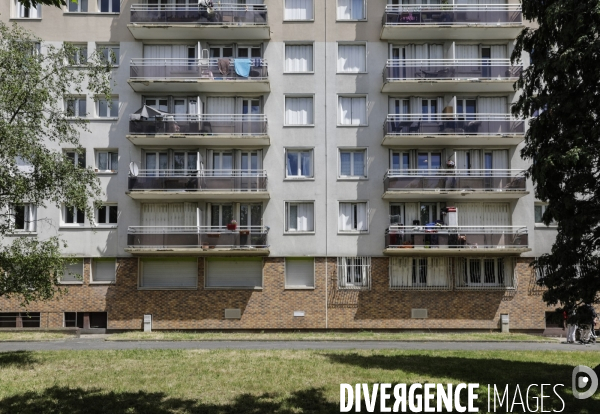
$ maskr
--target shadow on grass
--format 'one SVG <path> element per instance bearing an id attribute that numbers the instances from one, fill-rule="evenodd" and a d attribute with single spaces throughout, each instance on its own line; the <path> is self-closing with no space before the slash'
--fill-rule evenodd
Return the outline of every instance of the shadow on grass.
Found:
<path id="1" fill-rule="evenodd" d="M 333 362 L 366 369 L 379 369 L 402 372 L 420 376 L 415 382 L 438 382 L 443 378 L 455 385 L 459 383 L 479 383 L 479 408 L 487 408 L 487 387 L 490 383 L 492 394 L 494 383 L 500 392 L 504 392 L 505 386 L 509 384 L 510 401 L 512 402 L 518 384 L 525 402 L 527 387 L 532 384 L 539 384 L 530 390 L 529 399 L 531 407 L 535 407 L 534 397 L 540 397 L 540 384 L 553 384 L 544 388 L 544 394 L 552 397 L 545 400 L 544 410 L 560 410 L 563 404 L 553 391 L 554 385 L 563 383 L 564 387 L 557 387 L 556 391 L 565 402 L 565 413 L 593 414 L 600 412 L 600 402 L 597 393 L 594 399 L 578 400 L 573 397 L 571 386 L 573 366 L 535 362 L 515 361 L 499 359 L 485 359 L 415 355 L 362 355 L 354 353 L 347 354 L 325 354 Z M 515 412 L 522 412 L 519 405 L 515 405 Z M 498 408 L 495 412 L 508 412 Z"/>
<path id="2" fill-rule="evenodd" d="M 34 356 L 32 352 L 26 351 L 16 351 L 14 352 L 4 352 L 0 353 L 0 369 L 4 368 L 15 367 L 22 367 L 29 366 L 37 362 L 37 360 Z"/>
<path id="3" fill-rule="evenodd" d="M 181 414 L 195 413 L 202 414 L 244 414 L 273 413 L 281 414 L 304 413 L 339 413 L 339 405 L 326 401 L 322 390 L 314 388 L 298 391 L 286 398 L 273 394 L 263 394 L 258 396 L 247 394 L 238 395 L 231 403 L 223 405 L 206 404 L 196 400 L 189 399 L 171 398 L 166 393 L 128 392 L 114 392 L 106 393 L 99 389 L 85 390 L 79 388 L 59 387 L 55 386 L 39 392 L 27 392 L 14 395 L 0 400 L 0 414 L 40 414 L 52 413 L 87 414 L 170 414 L 174 413 Z"/>

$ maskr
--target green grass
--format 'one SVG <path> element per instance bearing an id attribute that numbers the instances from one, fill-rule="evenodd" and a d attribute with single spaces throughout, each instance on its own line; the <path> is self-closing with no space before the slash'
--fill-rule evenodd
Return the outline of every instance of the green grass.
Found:
<path id="1" fill-rule="evenodd" d="M 175 350 L 129 350 L 125 351 L 64 351 L 0 353 L 0 414 L 36 414 L 45 413 L 93 414 L 98 413 L 124 414 L 129 413 L 159 414 L 174 413 L 232 414 L 259 413 L 339 413 L 340 383 L 480 383 L 478 405 L 486 413 L 487 384 L 510 385 L 511 391 L 519 383 L 524 394 L 528 384 L 566 384 L 558 389 L 566 404 L 565 413 L 596 414 L 600 405 L 600 394 L 589 400 L 575 400 L 570 391 L 572 367 L 580 364 L 594 367 L 600 363 L 600 354 L 591 352 L 532 352 L 398 351 L 291 351 Z M 545 410 L 560 410 L 562 406 L 559 398 L 545 399 Z M 535 393 L 539 398 L 539 388 L 534 388 Z M 523 412 L 518 405 L 514 412 Z"/>
<path id="2" fill-rule="evenodd" d="M 278 341 L 285 340 L 302 341 L 325 340 L 331 341 L 348 340 L 361 340 L 412 341 L 523 341 L 546 342 L 556 342 L 558 339 L 532 335 L 514 333 L 506 334 L 497 332 L 477 333 L 387 333 L 366 331 L 356 332 L 319 332 L 267 333 L 233 333 L 229 332 L 213 333 L 201 333 L 177 331 L 144 333 L 139 331 L 133 331 L 111 335 L 107 340 L 147 340 L 210 341 L 223 340 L 221 341 L 241 340 L 264 341 Z"/>
<path id="3" fill-rule="evenodd" d="M 2 331 L 0 334 L 0 342 L 5 341 L 37 341 L 54 340 L 58 340 L 73 337 L 73 335 L 69 335 L 61 333 L 47 332 L 30 332 L 26 331 L 16 332 L 6 332 Z"/>

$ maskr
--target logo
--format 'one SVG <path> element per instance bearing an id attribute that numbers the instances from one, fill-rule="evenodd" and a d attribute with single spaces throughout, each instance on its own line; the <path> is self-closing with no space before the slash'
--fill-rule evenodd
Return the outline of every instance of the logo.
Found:
<path id="1" fill-rule="evenodd" d="M 576 367 L 573 371 L 572 376 L 572 388 L 574 397 L 581 400 L 589 398 L 595 393 L 598 388 L 598 377 L 594 371 L 589 367 L 580 365 Z M 588 387 L 590 388 L 584 392 L 580 391 Z"/>

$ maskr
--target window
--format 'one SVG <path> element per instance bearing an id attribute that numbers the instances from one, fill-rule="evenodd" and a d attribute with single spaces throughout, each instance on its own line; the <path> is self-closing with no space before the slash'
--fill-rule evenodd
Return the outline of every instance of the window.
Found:
<path id="1" fill-rule="evenodd" d="M 366 16 L 364 0 L 337 0 L 337 20 L 364 20 Z"/>
<path id="2" fill-rule="evenodd" d="M 81 97 L 79 98 L 73 98 L 67 99 L 66 103 L 66 107 L 67 117 L 86 117 L 87 113 L 86 108 L 86 97 Z"/>
<path id="3" fill-rule="evenodd" d="M 60 279 L 60 283 L 83 283 L 84 265 L 84 259 L 73 259 L 70 263 L 66 264 L 62 276 Z"/>
<path id="4" fill-rule="evenodd" d="M 140 259 L 140 288 L 149 289 L 197 289 L 198 267 L 197 258 L 170 258 L 168 259 Z"/>
<path id="5" fill-rule="evenodd" d="M 339 202 L 338 232 L 355 232 L 368 231 L 368 208 L 366 202 L 351 203 L 349 202 Z"/>
<path id="6" fill-rule="evenodd" d="M 15 1 L 16 11 L 16 18 L 41 19 L 41 5 L 39 4 L 35 7 L 30 8 L 25 6 L 18 1 Z"/>
<path id="7" fill-rule="evenodd" d="M 114 66 L 119 66 L 120 51 L 120 47 L 117 45 L 98 45 L 98 50 L 102 53 L 104 62 L 110 62 Z"/>
<path id="8" fill-rule="evenodd" d="M 33 164 L 28 160 L 20 156 L 17 156 L 15 161 L 19 172 L 24 173 L 31 173 L 34 171 Z"/>
<path id="9" fill-rule="evenodd" d="M 98 8 L 101 13 L 119 13 L 120 11 L 120 4 L 121 0 L 99 0 L 98 3 Z"/>
<path id="10" fill-rule="evenodd" d="M 300 150 L 286 149 L 286 178 L 312 178 L 313 176 L 312 162 L 313 150 Z"/>
<path id="11" fill-rule="evenodd" d="M 290 73 L 296 73 L 313 72 L 313 45 L 308 45 L 286 44 L 285 47 L 285 72 Z"/>
<path id="12" fill-rule="evenodd" d="M 285 202 L 286 216 L 285 231 L 290 233 L 303 232 L 314 232 L 314 202 Z"/>
<path id="13" fill-rule="evenodd" d="M 285 97 L 285 126 L 312 126 L 314 122 L 313 119 L 313 97 Z"/>
<path id="14" fill-rule="evenodd" d="M 456 267 L 456 275 L 457 279 L 456 288 L 461 289 L 488 289 L 492 288 L 511 289 L 515 286 L 514 280 L 513 261 L 509 256 L 502 258 L 459 258 L 455 259 Z"/>
<path id="15" fill-rule="evenodd" d="M 313 4 L 314 0 L 284 0 L 285 2 L 284 21 L 296 20 L 313 20 Z"/>
<path id="16" fill-rule="evenodd" d="M 28 203 L 29 204 L 17 205 L 13 205 L 11 209 L 12 221 L 12 227 L 13 231 L 18 232 L 36 232 L 37 210 L 35 205 Z"/>
<path id="17" fill-rule="evenodd" d="M 543 220 L 543 216 L 548 206 L 547 204 L 540 204 L 536 203 L 534 207 L 534 218 L 535 224 L 542 225 L 544 225 Z M 550 225 L 555 226 L 557 225 L 557 222 L 553 219 Z"/>
<path id="18" fill-rule="evenodd" d="M 358 126 L 367 125 L 366 100 L 366 97 L 343 97 L 339 96 L 339 121 L 338 125 Z"/>
<path id="19" fill-rule="evenodd" d="M 340 158 L 339 161 L 340 168 L 339 177 L 345 178 L 348 177 L 353 177 L 362 178 L 366 177 L 366 167 L 365 163 L 366 157 L 366 150 L 351 150 L 339 149 Z"/>
<path id="20" fill-rule="evenodd" d="M 112 258 L 93 258 L 92 261 L 92 266 L 91 281 L 94 283 L 114 283 L 116 279 L 116 259 Z"/>
<path id="21" fill-rule="evenodd" d="M 96 328 L 107 329 L 107 312 L 64 312 L 64 327 L 75 327 L 83 329 L 92 329 Z"/>
<path id="22" fill-rule="evenodd" d="M 68 1 L 68 8 L 69 12 L 79 12 L 83 13 L 88 12 L 88 0 L 79 0 L 76 2 Z"/>
<path id="23" fill-rule="evenodd" d="M 98 151 L 97 156 L 96 163 L 98 171 L 112 171 L 114 172 L 118 170 L 118 152 L 106 151 Z"/>
<path id="24" fill-rule="evenodd" d="M 430 290 L 446 290 L 450 288 L 450 277 L 449 258 L 437 257 L 397 257 L 390 260 L 390 289 L 407 289 Z"/>
<path id="25" fill-rule="evenodd" d="M 371 257 L 338 257 L 337 266 L 338 288 L 341 289 L 370 289 L 371 281 Z"/>
<path id="26" fill-rule="evenodd" d="M 338 44 L 337 71 L 339 73 L 359 73 L 366 72 L 366 45 L 362 44 Z"/>
<path id="27" fill-rule="evenodd" d="M 12 312 L 10 313 L 0 313 L 0 328 L 40 328 L 40 312 Z"/>
<path id="28" fill-rule="evenodd" d="M 118 118 L 119 112 L 119 102 L 118 98 L 112 98 L 110 103 L 104 99 L 98 99 L 98 105 L 97 116 L 101 118 Z"/>
<path id="29" fill-rule="evenodd" d="M 233 258 L 211 258 L 206 260 L 206 288 L 222 288 L 229 289 L 233 288 L 244 289 L 251 289 L 262 288 L 263 280 L 263 262 L 261 258 L 244 258 L 237 257 Z"/>
<path id="30" fill-rule="evenodd" d="M 314 288 L 315 284 L 314 277 L 314 258 L 285 258 L 285 287 L 295 289 L 310 288 Z"/>
<path id="31" fill-rule="evenodd" d="M 118 214 L 118 205 L 104 205 L 99 207 L 98 208 L 96 214 L 96 220 L 97 224 L 117 224 Z"/>
<path id="32" fill-rule="evenodd" d="M 70 59 L 69 60 L 69 64 L 73 66 L 85 64 L 87 62 L 88 54 L 87 44 L 74 44 L 71 46 L 75 49 Z"/>
<path id="33" fill-rule="evenodd" d="M 85 151 L 81 152 L 81 153 L 73 151 L 67 151 L 65 154 L 67 158 L 71 160 L 75 165 L 80 167 L 81 168 L 85 168 L 86 166 L 86 156 Z"/>
<path id="34" fill-rule="evenodd" d="M 77 225 L 82 226 L 85 222 L 85 211 L 79 209 L 73 206 L 63 206 L 62 212 L 63 216 L 63 220 L 62 225 Z"/>

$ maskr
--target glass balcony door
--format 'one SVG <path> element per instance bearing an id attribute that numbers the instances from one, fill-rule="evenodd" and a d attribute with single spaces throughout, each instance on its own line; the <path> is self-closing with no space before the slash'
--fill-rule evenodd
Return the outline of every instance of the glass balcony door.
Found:
<path id="1" fill-rule="evenodd" d="M 166 176 L 168 173 L 168 152 L 145 152 L 145 164 L 146 174 L 149 176 Z"/>
<path id="2" fill-rule="evenodd" d="M 240 227 L 243 228 L 257 227 L 262 225 L 262 204 L 240 204 Z"/>
<path id="3" fill-rule="evenodd" d="M 261 122 L 259 122 L 258 117 L 262 112 L 261 107 L 261 100 L 257 98 L 241 98 L 242 127 L 242 133 L 260 133 Z"/>
<path id="4" fill-rule="evenodd" d="M 234 208 L 233 204 L 211 204 L 211 218 L 210 222 L 212 228 L 216 230 L 225 227 L 230 224 L 234 217 Z"/>
<path id="5" fill-rule="evenodd" d="M 214 151 L 213 153 L 212 164 L 215 177 L 216 176 L 231 176 L 233 173 L 233 163 L 234 159 L 232 151 Z"/>
<path id="6" fill-rule="evenodd" d="M 199 159 L 197 151 L 175 151 L 173 154 L 173 168 L 176 172 L 176 174 L 193 175 L 197 175 L 199 167 L 198 163 Z"/>

